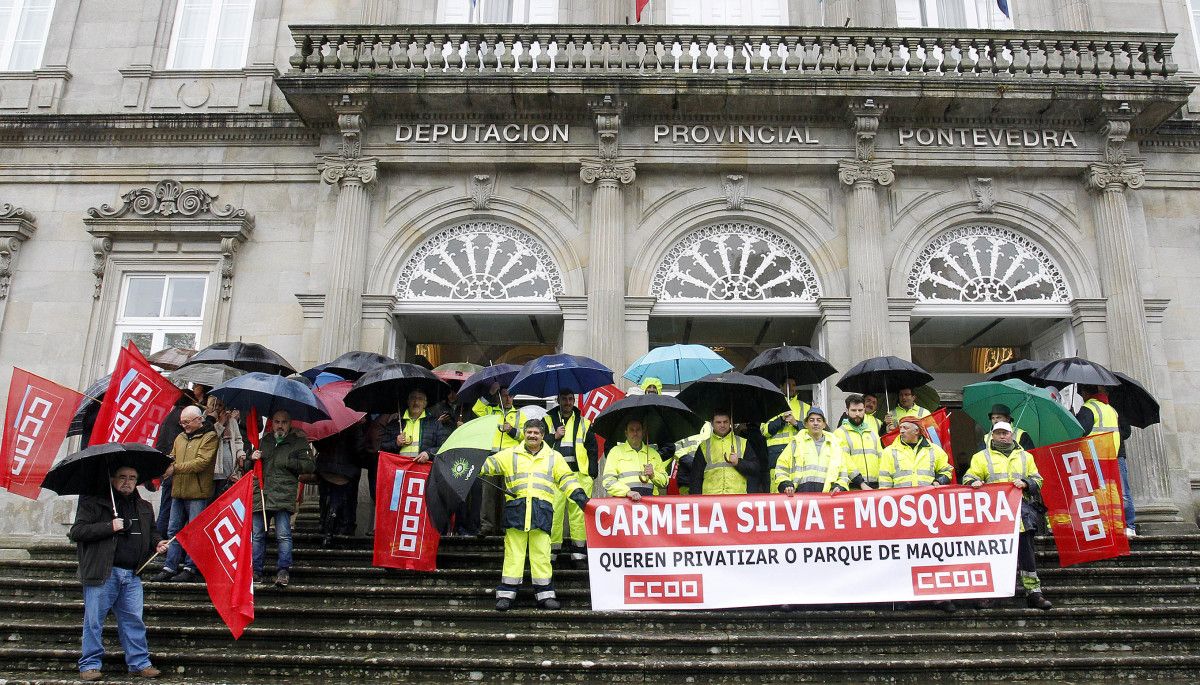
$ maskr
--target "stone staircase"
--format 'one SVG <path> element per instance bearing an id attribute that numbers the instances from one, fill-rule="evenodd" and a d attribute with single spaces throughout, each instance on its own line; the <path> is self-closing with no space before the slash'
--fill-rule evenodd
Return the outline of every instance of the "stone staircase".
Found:
<path id="1" fill-rule="evenodd" d="M 1049 613 L 1028 609 L 1017 599 L 987 610 L 962 609 L 951 615 L 925 608 L 898 610 L 882 605 L 817 607 L 788 612 L 773 608 L 722 611 L 609 613 L 589 611 L 586 571 L 555 571 L 563 611 L 535 611 L 531 595 L 523 594 L 517 611 L 495 613 L 491 591 L 499 576 L 501 539 L 443 539 L 438 572 L 428 575 L 371 568 L 370 539 L 344 540 L 346 549 L 320 550 L 310 511 L 299 519 L 291 588 L 257 587 L 256 620 L 236 642 L 213 610 L 203 584 L 146 583 L 146 615 L 153 658 L 169 683 L 247 682 L 251 683 L 360 681 L 671 682 L 1026 682 L 1057 683 L 1154 680 L 1193 684 L 1200 669 L 1200 537 L 1146 536 L 1136 540 L 1129 558 L 1059 570 L 1050 539 L 1042 540 L 1038 556 L 1047 595 L 1057 606 Z M 66 543 L 32 546 L 29 559 L 0 560 L 0 682 L 76 682 L 82 602 L 75 571 L 74 548 Z M 124 668 L 111 618 L 107 630 L 106 682 L 122 681 Z"/>

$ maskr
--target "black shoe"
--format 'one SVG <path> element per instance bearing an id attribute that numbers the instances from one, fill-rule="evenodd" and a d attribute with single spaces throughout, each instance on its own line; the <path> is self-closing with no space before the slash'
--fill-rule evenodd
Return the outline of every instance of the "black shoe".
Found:
<path id="1" fill-rule="evenodd" d="M 941 601 L 933 602 L 933 607 L 947 613 L 953 613 L 956 611 L 956 607 L 952 601 L 945 600 Z"/>
<path id="2" fill-rule="evenodd" d="M 289 569 L 279 569 L 276 575 L 274 583 L 276 587 L 285 588 L 288 586 L 290 578 Z"/>
<path id="3" fill-rule="evenodd" d="M 1026 603 L 1029 608 L 1039 609 L 1045 611 L 1049 611 L 1054 605 L 1044 597 L 1040 591 L 1029 592 L 1026 598 Z"/>
<path id="4" fill-rule="evenodd" d="M 538 605 L 540 609 L 549 610 L 557 610 L 561 608 L 561 603 L 555 598 L 549 598 L 544 600 L 539 601 Z"/>
<path id="5" fill-rule="evenodd" d="M 171 580 L 174 582 L 198 582 L 201 578 L 200 574 L 196 571 L 189 568 L 185 568 Z"/>
<path id="6" fill-rule="evenodd" d="M 496 601 L 495 610 L 502 612 L 507 611 L 511 608 L 513 604 L 513 600 L 508 598 L 501 598 Z"/>
<path id="7" fill-rule="evenodd" d="M 987 599 L 980 599 L 975 602 L 975 608 L 979 610 L 985 610 L 993 608 L 995 604 L 993 600 Z"/>
<path id="8" fill-rule="evenodd" d="M 152 581 L 157 582 L 171 582 L 178 574 L 176 571 L 164 569 L 162 571 L 151 578 Z"/>
<path id="9" fill-rule="evenodd" d="M 256 584 L 261 584 L 265 582 L 265 574 L 262 572 L 255 572 L 253 575 L 253 582 Z"/>

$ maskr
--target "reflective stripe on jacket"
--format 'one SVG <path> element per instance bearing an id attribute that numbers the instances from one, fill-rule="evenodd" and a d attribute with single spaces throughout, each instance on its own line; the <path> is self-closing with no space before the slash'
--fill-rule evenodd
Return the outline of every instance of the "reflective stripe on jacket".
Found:
<path id="1" fill-rule="evenodd" d="M 696 457 L 700 458 L 702 454 L 705 464 L 701 487 L 702 493 L 708 495 L 731 494 L 747 494 L 747 480 L 729 460 L 730 449 L 735 449 L 740 458 L 747 458 L 747 439 L 733 435 L 732 431 L 723 438 L 712 433 L 697 449 Z"/>
<path id="2" fill-rule="evenodd" d="M 534 501 L 545 502 L 552 512 L 554 501 L 560 492 L 570 493 L 582 487 L 575 475 L 561 455 L 544 443 L 537 454 L 529 454 L 522 441 L 520 445 L 500 451 L 488 457 L 480 473 L 489 476 L 503 476 L 506 490 L 506 509 L 515 504 L 523 508 L 523 530 L 528 531 L 534 528 L 542 528 L 533 521 L 537 507 Z M 511 521 L 506 514 L 506 523 Z M 510 527 L 520 527 L 509 523 Z"/>
<path id="3" fill-rule="evenodd" d="M 1118 413 L 1113 407 L 1095 398 L 1090 398 L 1082 405 L 1093 413 L 1093 426 L 1089 435 L 1095 435 L 1101 433 L 1112 433 L 1116 449 L 1120 449 L 1121 440 Z"/>
<path id="4" fill-rule="evenodd" d="M 768 422 L 761 424 L 760 429 L 763 436 L 767 438 L 768 447 L 772 446 L 785 445 L 794 437 L 803 430 L 803 423 L 811 406 L 796 396 L 788 397 L 789 410 L 774 417 Z M 794 418 L 801 423 L 799 427 L 794 427 L 783 418 L 787 413 L 791 413 Z"/>
<path id="5" fill-rule="evenodd" d="M 851 483 L 860 477 L 873 486 L 878 483 L 882 446 L 879 435 L 864 421 L 860 431 L 846 422 L 835 431 L 835 435 L 841 442 L 844 453 L 848 478 Z"/>
<path id="6" fill-rule="evenodd" d="M 655 487 L 665 490 L 669 479 L 664 462 L 657 450 L 647 444 L 643 444 L 640 450 L 635 450 L 624 441 L 614 446 L 606 456 L 601 483 L 608 495 L 615 497 L 624 497 L 633 489 L 644 495 L 653 495 Z M 643 481 L 644 467 L 648 464 L 652 466 L 654 475 L 648 482 Z"/>
<path id="7" fill-rule="evenodd" d="M 880 488 L 930 486 L 936 481 L 945 484 L 950 482 L 953 471 L 947 455 L 942 449 L 922 437 L 916 445 L 908 445 L 898 438 L 883 453 L 880 463 L 879 484 Z"/>
<path id="8" fill-rule="evenodd" d="M 574 471 L 586 474 L 590 474 L 590 456 L 586 442 L 591 427 L 589 421 L 583 417 L 578 408 L 573 408 L 570 417 L 566 420 L 564 435 L 555 448 L 564 458 Z M 547 435 L 546 440 L 553 442 L 553 434 L 561 423 L 561 413 L 556 409 L 546 413 L 544 420 L 547 426 Z"/>
<path id="9" fill-rule="evenodd" d="M 848 489 L 848 477 L 840 441 L 830 432 L 824 431 L 824 440 L 818 453 L 813 437 L 806 429 L 791 440 L 780 455 L 775 468 L 773 483 L 776 490 L 782 485 L 790 481 L 799 490 L 804 490 L 806 485 L 814 487 L 819 484 L 822 492 L 829 492 L 835 484 L 843 489 Z"/>

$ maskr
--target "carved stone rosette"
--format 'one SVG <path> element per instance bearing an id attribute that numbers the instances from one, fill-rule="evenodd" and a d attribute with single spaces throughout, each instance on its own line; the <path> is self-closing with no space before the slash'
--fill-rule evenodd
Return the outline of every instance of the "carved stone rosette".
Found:
<path id="1" fill-rule="evenodd" d="M 197 187 L 185 187 L 178 180 L 164 179 L 151 188 L 147 187 L 130 191 L 121 196 L 122 204 L 115 207 L 105 204 L 87 210 L 88 215 L 94 218 L 120 218 L 131 214 L 141 217 L 196 217 L 207 214 L 217 218 L 245 218 L 246 211 L 227 204 L 221 208 L 214 208 L 214 202 L 219 197 Z"/>
<path id="2" fill-rule="evenodd" d="M 584 183 L 590 184 L 600 181 L 605 181 L 627 185 L 633 182 L 636 177 L 636 168 L 635 161 L 631 159 L 608 159 L 586 158 L 581 160 L 580 177 Z"/>
<path id="3" fill-rule="evenodd" d="M 1122 191 L 1127 188 L 1134 189 L 1142 187 L 1145 182 L 1144 166 L 1140 163 L 1122 162 L 1103 162 L 1089 165 L 1085 175 L 1085 181 L 1089 189 L 1096 191 Z"/>
<path id="4" fill-rule="evenodd" d="M 891 161 L 841 160 L 839 164 L 839 180 L 844 184 L 851 186 L 862 184 L 878 184 L 882 186 L 888 186 L 894 182 L 895 176 Z"/>
<path id="5" fill-rule="evenodd" d="M 368 185 L 376 180 L 378 168 L 378 159 L 373 157 L 353 158 L 335 155 L 325 155 L 318 167 L 323 182 L 336 186 L 346 182 Z"/>

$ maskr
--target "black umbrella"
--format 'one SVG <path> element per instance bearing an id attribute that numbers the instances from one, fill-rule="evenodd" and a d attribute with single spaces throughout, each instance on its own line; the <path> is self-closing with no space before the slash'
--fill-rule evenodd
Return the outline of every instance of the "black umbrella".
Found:
<path id="1" fill-rule="evenodd" d="M 1160 407 L 1157 401 L 1144 386 L 1125 374 L 1118 372 L 1112 372 L 1120 381 L 1120 385 L 1109 389 L 1108 393 L 1110 404 L 1117 412 L 1119 417 L 1132 426 L 1140 428 L 1146 428 L 1160 422 Z"/>
<path id="2" fill-rule="evenodd" d="M 494 451 L 490 449 L 459 448 L 439 452 L 432 462 L 429 488 L 427 492 L 427 503 L 430 516 L 439 530 L 445 530 L 453 512 L 465 502 L 470 493 L 484 462 Z"/>
<path id="3" fill-rule="evenodd" d="M 486 367 L 475 373 L 459 387 L 458 398 L 460 406 L 471 408 L 478 399 L 489 394 L 489 388 L 494 383 L 506 388 L 521 370 L 521 366 L 510 364 L 497 364 Z"/>
<path id="4" fill-rule="evenodd" d="M 381 354 L 361 351 L 352 351 L 342 355 L 324 365 L 322 371 L 335 374 L 352 381 L 357 379 L 369 372 L 388 365 L 398 363 L 396 360 Z"/>
<path id="5" fill-rule="evenodd" d="M 825 358 L 809 347 L 784 345 L 766 350 L 753 359 L 744 369 L 744 373 L 762 377 L 777 385 L 782 385 L 786 378 L 793 378 L 798 385 L 808 385 L 818 383 L 837 372 Z"/>
<path id="6" fill-rule="evenodd" d="M 60 495 L 101 495 L 108 491 L 111 495 L 110 469 L 125 466 L 137 469 L 139 485 L 162 476 L 171 462 L 170 458 L 157 449 L 138 443 L 105 443 L 92 446 L 63 458 L 47 473 L 41 486 Z"/>
<path id="7" fill-rule="evenodd" d="M 425 391 L 430 405 L 446 397 L 449 392 L 450 387 L 430 371 L 413 364 L 395 362 L 366 373 L 357 380 L 345 397 L 346 406 L 359 411 L 370 413 L 387 414 L 402 411 L 407 402 L 407 395 L 414 389 Z"/>
<path id="8" fill-rule="evenodd" d="M 67 436 L 83 435 L 89 433 L 96 420 L 104 395 L 108 388 L 111 380 L 111 373 L 93 382 L 82 392 L 83 398 L 77 408 L 68 427 Z"/>
<path id="9" fill-rule="evenodd" d="M 915 388 L 932 382 L 933 376 L 914 363 L 892 356 L 882 356 L 864 360 L 847 371 L 836 384 L 838 388 L 846 392 L 857 393 L 875 393 L 893 391 L 905 388 Z"/>
<path id="10" fill-rule="evenodd" d="M 731 418 L 736 422 L 759 423 L 767 421 L 779 414 L 790 411 L 787 398 L 776 386 L 762 377 L 733 372 L 713 374 L 695 381 L 678 394 L 677 398 L 703 418 L 710 419 L 716 411 L 731 412 Z"/>
<path id="11" fill-rule="evenodd" d="M 208 394 L 219 399 L 228 407 L 246 413 L 253 407 L 259 416 L 270 417 L 277 411 L 287 411 L 292 419 L 310 423 L 330 419 L 328 411 L 310 387 L 299 381 L 268 373 L 252 372 L 237 377 L 220 386 L 213 388 Z"/>
<path id="12" fill-rule="evenodd" d="M 198 352 L 179 368 L 183 368 L 200 363 L 220 363 L 249 372 L 259 372 L 283 375 L 296 373 L 295 369 L 279 354 L 260 344 L 239 342 L 221 342 L 213 344 Z"/>
<path id="13" fill-rule="evenodd" d="M 631 395 L 614 403 L 598 414 L 592 423 L 593 430 L 610 444 L 615 444 L 625 439 L 625 427 L 632 419 L 641 421 L 645 429 L 645 442 L 655 444 L 668 444 L 695 434 L 702 429 L 705 422 L 680 400 L 669 396 L 656 394 Z"/>
<path id="14" fill-rule="evenodd" d="M 1070 357 L 1049 362 L 1033 373 L 1033 379 L 1066 385 L 1077 384 L 1103 386 L 1118 386 L 1121 382 L 1113 373 L 1100 364 L 1078 357 Z"/>
<path id="15" fill-rule="evenodd" d="M 185 363 L 198 352 L 196 350 L 188 348 L 169 347 L 152 354 L 145 358 L 148 362 L 162 369 L 170 371 L 177 369 Z"/>

